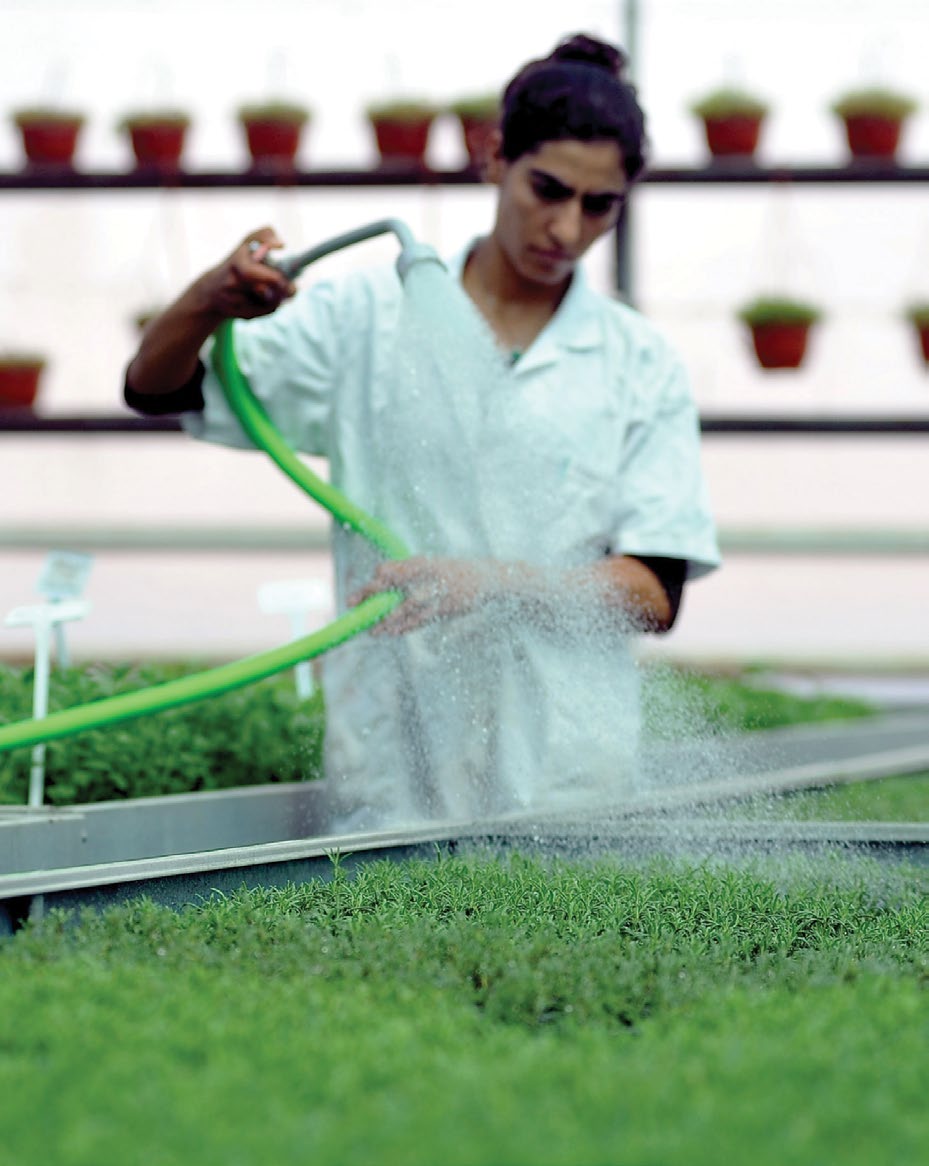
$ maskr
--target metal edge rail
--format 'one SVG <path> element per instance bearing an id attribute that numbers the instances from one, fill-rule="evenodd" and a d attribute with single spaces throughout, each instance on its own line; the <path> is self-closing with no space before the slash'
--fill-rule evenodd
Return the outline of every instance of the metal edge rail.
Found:
<path id="1" fill-rule="evenodd" d="M 285 525 L 237 526 L 202 522 L 182 527 L 156 524 L 134 527 L 111 524 L 13 524 L 0 527 L 0 550 L 28 551 L 77 546 L 86 551 L 107 551 L 263 552 L 299 553 L 328 551 L 330 544 L 330 525 Z M 929 553 L 929 529 L 898 529 L 770 528 L 750 529 L 722 527 L 718 533 L 722 555 L 872 556 L 923 556 Z"/>
<path id="2" fill-rule="evenodd" d="M 725 808 L 765 795 L 929 770 L 929 742 L 844 759 L 796 765 L 789 768 L 690 784 L 634 796 L 620 805 L 571 814 L 515 814 L 484 822 L 436 822 L 389 832 L 310 837 L 0 875 L 0 933 L 9 933 L 53 907 L 98 909 L 144 895 L 175 908 L 244 887 L 273 886 L 331 876 L 334 858 L 349 868 L 378 859 L 399 860 L 454 854 L 462 849 L 515 850 L 622 857 L 656 853 L 701 858 L 802 850 L 822 853 L 837 849 L 915 865 L 929 865 L 929 823 L 789 821 L 740 818 Z M 699 816 L 709 807 L 716 812 Z"/>
<path id="3" fill-rule="evenodd" d="M 595 820 L 543 823 L 534 819 L 459 825 L 438 823 L 418 830 L 267 843 L 234 848 L 0 877 L 0 935 L 13 933 L 27 921 L 41 918 L 49 909 L 102 910 L 143 896 L 174 910 L 204 902 L 212 896 L 261 887 L 279 887 L 314 879 L 329 880 L 336 869 L 349 872 L 373 861 L 433 860 L 458 854 L 498 855 L 515 852 L 549 856 L 641 859 L 656 855 L 695 859 L 749 857 L 787 853 L 823 854 L 835 852 L 921 866 L 929 864 L 929 823 L 844 822 L 771 822 L 747 820 L 678 820 L 660 815 L 622 823 L 599 817 Z"/>
<path id="4" fill-rule="evenodd" d="M 453 853 L 465 846 L 493 845 L 502 841 L 543 844 L 553 839 L 587 840 L 619 845 L 651 838 L 668 843 L 670 817 L 657 814 L 620 825 L 622 814 L 564 820 L 515 817 L 480 823 L 435 823 L 416 829 L 271 842 L 239 847 L 3 876 L 0 888 L 4 898 L 132 888 L 132 895 L 140 894 L 139 888 L 181 877 L 205 876 L 223 881 L 222 872 L 231 877 L 235 886 L 259 884 L 242 877 L 243 872 L 286 866 L 285 876 L 295 864 L 308 864 L 326 869 L 385 857 L 395 859 Z M 847 845 L 896 844 L 929 847 L 929 823 L 908 823 L 828 821 L 684 820 L 690 834 L 675 844 L 686 849 L 687 842 L 726 841 L 821 843 Z"/>

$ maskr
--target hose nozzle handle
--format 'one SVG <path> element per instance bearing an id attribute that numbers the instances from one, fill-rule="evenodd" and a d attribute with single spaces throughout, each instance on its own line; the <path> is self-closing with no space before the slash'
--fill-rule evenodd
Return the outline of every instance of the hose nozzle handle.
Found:
<path id="1" fill-rule="evenodd" d="M 396 268 L 400 277 L 401 281 L 405 281 L 408 273 L 413 266 L 419 263 L 426 262 L 438 263 L 444 269 L 444 264 L 434 249 L 430 245 L 415 241 L 403 247 L 396 261 Z"/>

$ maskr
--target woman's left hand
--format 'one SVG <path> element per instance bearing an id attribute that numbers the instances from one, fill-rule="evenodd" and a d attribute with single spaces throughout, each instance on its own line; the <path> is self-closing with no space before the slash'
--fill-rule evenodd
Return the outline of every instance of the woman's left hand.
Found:
<path id="1" fill-rule="evenodd" d="M 372 635 L 400 635 L 435 622 L 455 618 L 474 610 L 488 601 L 496 592 L 498 565 L 488 561 L 474 562 L 462 559 L 414 557 L 410 559 L 382 562 L 368 583 L 349 597 L 348 602 L 352 607 L 373 595 L 392 590 L 400 591 L 405 598 L 390 614 L 372 628 Z"/>

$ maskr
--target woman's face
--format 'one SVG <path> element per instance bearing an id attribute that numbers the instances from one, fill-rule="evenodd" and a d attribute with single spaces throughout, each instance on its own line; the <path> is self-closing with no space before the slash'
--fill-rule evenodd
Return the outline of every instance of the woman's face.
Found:
<path id="1" fill-rule="evenodd" d="M 614 142 L 568 139 L 547 142 L 511 163 L 496 155 L 488 168 L 488 178 L 499 187 L 497 214 L 493 235 L 517 275 L 529 283 L 557 287 L 569 279 L 575 265 L 592 244 L 616 224 L 628 186 L 619 147 Z"/>

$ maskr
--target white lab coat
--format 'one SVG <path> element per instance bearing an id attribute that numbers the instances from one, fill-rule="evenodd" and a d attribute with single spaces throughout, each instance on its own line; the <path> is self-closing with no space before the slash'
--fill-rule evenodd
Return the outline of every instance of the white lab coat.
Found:
<path id="1" fill-rule="evenodd" d="M 698 423 L 685 372 L 676 354 L 643 316 L 590 290 L 579 270 L 555 317 L 516 364 L 510 368 L 460 285 L 464 254 L 449 264 L 452 282 L 435 268 L 421 276 L 415 267 L 404 294 L 392 268 L 363 273 L 307 289 L 272 316 L 235 326 L 240 365 L 286 439 L 297 449 L 329 457 L 331 481 L 403 538 L 413 553 L 523 561 L 557 570 L 595 562 L 608 552 L 685 558 L 690 578 L 707 572 L 720 561 L 700 463 Z M 322 667 L 327 706 L 326 766 L 336 829 L 378 829 L 433 818 L 464 820 L 527 810 L 554 810 L 619 799 L 634 786 L 639 717 L 637 675 L 627 636 L 604 623 L 541 628 L 498 608 L 430 626 L 396 639 L 361 636 L 328 654 Z M 183 418 L 193 435 L 233 445 L 248 445 L 211 374 L 204 381 L 205 411 Z M 378 556 L 359 537 L 333 528 L 338 604 L 369 576 Z"/>

